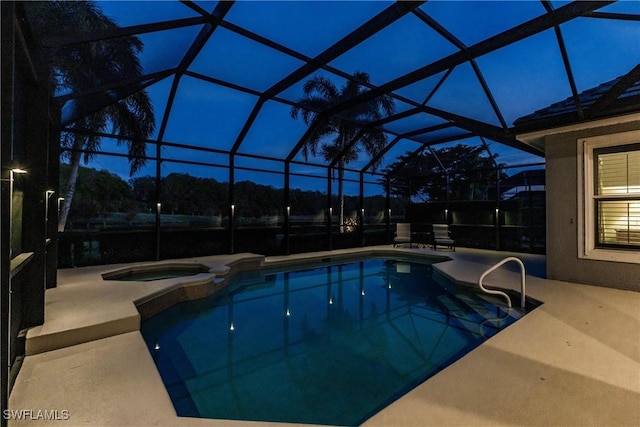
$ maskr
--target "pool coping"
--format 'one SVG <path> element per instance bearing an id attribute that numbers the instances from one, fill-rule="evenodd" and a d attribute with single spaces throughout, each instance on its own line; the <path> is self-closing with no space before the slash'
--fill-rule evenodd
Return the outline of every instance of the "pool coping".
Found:
<path id="1" fill-rule="evenodd" d="M 528 290 L 532 297 L 545 302 L 542 306 L 364 422 L 366 426 L 411 425 L 459 425 L 568 424 L 569 419 L 584 425 L 595 425 L 604 420 L 613 425 L 640 424 L 640 410 L 632 410 L 640 395 L 640 351 L 637 343 L 616 337 L 614 332 L 639 336 L 640 293 L 548 280 L 528 275 Z M 252 423 L 177 417 L 139 330 L 140 313 L 135 324 L 128 324 L 129 331 L 26 357 L 10 398 L 10 408 L 68 408 L 76 425 L 183 425 L 187 426 L 254 425 L 274 425 L 270 423 Z M 106 306 L 90 277 L 113 266 L 103 266 L 80 271 L 61 271 L 61 287 L 47 291 L 47 321 L 61 328 L 67 323 L 77 328 L 78 312 L 63 310 L 74 305 L 61 303 L 64 298 L 89 297 Z M 493 258 L 504 254 L 476 252 L 459 248 L 457 253 L 446 253 L 453 261 L 434 264 L 439 271 L 463 283 L 472 283 L 487 266 L 487 261 L 475 262 L 477 256 Z M 330 253 L 331 257 L 381 253 L 421 255 L 444 255 L 431 251 L 399 248 L 377 247 L 363 250 L 334 251 L 314 254 L 316 259 Z M 128 305 L 135 311 L 134 300 L 151 292 L 142 285 L 136 292 L 115 292 L 110 296 L 115 305 Z M 511 283 L 517 274 L 511 271 L 497 271 L 488 284 L 508 288 L 519 287 Z M 219 266 L 243 265 L 237 261 L 255 254 L 240 254 L 190 260 L 207 260 Z M 271 266 L 285 265 L 312 256 L 303 254 L 287 258 L 269 257 L 263 264 Z M 595 393 L 601 400 L 586 405 L 572 401 L 576 396 L 586 398 Z M 557 387 L 558 383 L 574 385 L 582 381 L 588 386 L 567 390 Z M 488 376 L 496 362 L 507 374 Z M 33 422 L 11 420 L 9 425 L 38 425 L 37 420 Z M 141 402 L 132 403 L 128 397 L 132 393 L 141 395 Z M 588 331 L 584 325 L 594 318 L 598 321 Z M 485 393 L 477 389 L 479 385 L 492 393 Z M 532 377 L 530 382 L 523 381 L 523 375 Z M 494 400 L 505 407 L 497 408 Z"/>

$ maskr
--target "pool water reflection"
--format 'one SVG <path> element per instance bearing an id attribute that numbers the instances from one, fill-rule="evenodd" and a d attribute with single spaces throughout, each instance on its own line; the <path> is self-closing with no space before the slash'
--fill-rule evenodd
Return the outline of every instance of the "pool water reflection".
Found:
<path id="1" fill-rule="evenodd" d="M 142 323 L 141 330 L 178 414 L 192 417 L 340 425 L 359 424 L 417 385 L 447 366 L 520 317 L 520 312 L 496 307 L 475 293 L 460 289 L 434 272 L 430 264 L 406 260 L 373 258 L 359 261 L 281 272 L 248 272 L 234 276 L 225 294 L 177 305 Z"/>

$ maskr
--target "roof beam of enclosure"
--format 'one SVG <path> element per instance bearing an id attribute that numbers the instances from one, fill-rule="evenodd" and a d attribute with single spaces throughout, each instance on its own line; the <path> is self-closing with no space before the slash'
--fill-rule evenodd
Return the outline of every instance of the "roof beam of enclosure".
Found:
<path id="1" fill-rule="evenodd" d="M 572 71 L 570 62 L 562 34 L 561 30 L 559 25 L 554 25 L 554 30 L 556 38 L 561 54 L 566 74 L 569 82 L 572 95 L 576 108 L 579 119 L 583 120 L 584 114 L 582 104 L 580 100 L 579 95 Z M 548 14 L 554 10 L 549 0 L 543 0 L 542 3 Z"/>
<path id="2" fill-rule="evenodd" d="M 633 68 L 633 69 L 623 76 L 606 92 L 598 98 L 595 101 L 586 111 L 585 114 L 586 118 L 590 118 L 596 115 L 601 111 L 616 101 L 620 95 L 622 95 L 627 89 L 640 80 L 640 63 Z"/>
<path id="3" fill-rule="evenodd" d="M 327 49 L 311 60 L 288 49 L 286 53 L 305 61 L 305 64 L 266 90 L 254 107 L 254 109 L 245 123 L 234 144 L 234 151 L 238 150 L 266 100 L 273 98 L 281 92 L 322 67 L 379 31 L 399 19 L 424 2 L 425 1 L 408 1 L 394 3 Z M 281 46 L 267 39 L 251 34 L 249 38 L 281 51 Z M 301 139 L 292 152 L 287 157 L 287 161 L 291 161 L 305 142 Z M 249 37 L 248 31 L 228 23 L 224 23 L 224 25 Z"/>
<path id="4" fill-rule="evenodd" d="M 423 109 L 427 112 L 442 118 L 459 127 L 470 131 L 473 133 L 487 137 L 495 141 L 526 152 L 537 155 L 542 155 L 543 153 L 537 149 L 522 143 L 518 141 L 514 138 L 505 134 L 501 128 L 479 121 L 452 113 L 437 109 L 432 107 L 424 106 Z"/>
<path id="5" fill-rule="evenodd" d="M 210 38 L 234 3 L 234 1 L 222 1 L 217 4 L 211 16 L 213 19 L 204 26 L 198 34 L 178 66 L 178 76 L 181 76 L 193 62 L 206 43 Z"/>
<path id="6" fill-rule="evenodd" d="M 265 96 L 274 96 L 302 79 L 316 70 L 329 63 L 350 49 L 386 27 L 404 16 L 412 10 L 424 3 L 424 1 L 406 1 L 394 3 L 374 17 L 320 54 L 309 63 L 306 64 L 273 86 L 265 92 Z M 296 144 L 287 157 L 287 161 L 293 159 L 302 147 L 306 141 L 304 138 L 307 132 L 303 136 Z M 315 120 L 316 125 L 321 121 Z"/>
<path id="7" fill-rule="evenodd" d="M 58 96 L 54 96 L 53 99 L 58 102 L 63 103 L 72 99 L 102 93 L 106 91 L 113 91 L 118 90 L 124 87 L 130 87 L 136 84 L 143 84 L 151 80 L 158 82 L 176 72 L 175 68 L 148 74 L 114 82 L 79 92 L 75 92 Z"/>
<path id="8" fill-rule="evenodd" d="M 182 4 L 190 8 L 196 12 L 204 16 L 208 16 L 209 12 L 204 9 L 197 4 L 192 1 L 188 0 L 179 0 Z"/>
<path id="9" fill-rule="evenodd" d="M 382 94 L 391 92 L 444 71 L 450 68 L 497 50 L 576 18 L 584 14 L 612 3 L 614 1 L 576 1 L 554 10 L 478 43 L 395 79 L 380 86 L 375 90 L 365 92 L 342 103 L 325 110 L 325 115 L 332 115 L 368 101 Z"/>
<path id="10" fill-rule="evenodd" d="M 219 25 L 238 34 L 300 60 L 311 63 L 312 59 L 296 51 L 265 38 L 246 29 L 223 20 Z M 391 121 L 398 120 L 420 112 L 419 104 L 411 100 L 396 94 L 388 94 L 394 98 L 414 106 L 413 108 L 370 124 L 367 126 L 381 126 Z M 246 136 L 250 127 L 255 119 L 265 100 L 257 102 L 248 119 L 245 123 L 234 144 L 232 151 L 237 152 L 241 143 Z M 249 93 L 263 97 L 268 96 L 255 91 L 241 87 L 213 78 L 191 72 L 187 72 L 186 74 Z M 376 89 L 376 86 L 367 82 L 361 82 L 355 79 L 349 74 L 325 64 L 321 68 L 344 78 L 357 82 L 370 89 Z M 331 163 L 328 167 L 334 167 L 337 163 L 353 146 L 357 142 L 357 138 L 351 140 Z M 273 95 L 270 99 L 293 106 L 300 103 L 287 100 Z M 453 69 L 450 69 L 432 91 L 423 104 L 423 106 Z M 385 130 L 385 132 L 394 133 L 389 131 Z"/>
<path id="11" fill-rule="evenodd" d="M 266 97 L 272 97 L 296 83 L 302 79 L 335 59 L 368 38 L 404 16 L 425 2 L 425 1 L 405 1 L 394 3 L 314 58 L 309 62 L 296 70 L 264 92 Z"/>
<path id="12" fill-rule="evenodd" d="M 415 9 L 413 12 L 417 17 L 433 29 L 462 51 L 468 48 L 466 45 L 447 30 L 438 22 L 421 9 Z M 497 104 L 475 59 L 471 59 L 470 63 L 475 74 L 493 110 L 504 129 L 508 128 L 505 120 Z M 449 72 L 452 70 L 450 67 Z"/>
<path id="13" fill-rule="evenodd" d="M 234 3 L 233 1 L 222 1 L 217 4 L 211 15 L 215 20 L 206 24 L 201 30 L 182 59 L 176 70 L 174 77 L 161 124 L 158 134 L 158 141 L 161 142 L 163 140 L 170 113 L 172 109 L 178 85 L 181 78 L 195 59 L 198 54 L 202 49 L 230 9 Z"/>
<path id="14" fill-rule="evenodd" d="M 126 37 L 130 37 L 136 35 L 179 28 L 204 24 L 212 21 L 211 16 L 201 16 L 153 23 L 117 28 L 107 31 L 99 31 L 80 35 L 68 36 L 46 37 L 43 40 L 41 46 L 48 48 L 60 48 L 80 44 Z"/>
<path id="15" fill-rule="evenodd" d="M 71 123 L 98 111 L 123 99 L 132 94 L 140 91 L 151 85 L 156 83 L 164 77 L 156 77 L 151 79 L 126 86 L 119 87 L 118 90 L 102 90 L 99 94 L 92 96 L 89 104 L 84 104 L 82 109 L 74 109 L 70 114 L 61 116 L 60 126 L 65 126 Z M 88 98 L 91 95 L 84 95 Z"/>
<path id="16" fill-rule="evenodd" d="M 304 62 L 311 62 L 313 59 L 288 47 L 279 44 L 271 40 L 250 31 L 246 29 L 226 21 L 221 21 L 220 26 L 259 43 Z M 363 82 L 357 79 L 352 75 L 327 64 L 324 64 L 318 68 L 325 70 L 345 79 L 350 80 L 370 89 L 376 89 L 376 86 L 368 82 Z M 391 93 L 390 96 L 397 100 L 413 105 L 418 105 L 418 103 L 394 93 Z M 270 96 L 271 99 L 276 100 L 294 105 L 297 104 L 290 101 L 286 101 L 276 96 Z M 266 92 L 264 96 L 269 96 Z"/>
<path id="17" fill-rule="evenodd" d="M 499 167 L 499 166 L 492 153 L 489 146 L 484 137 L 480 136 L 480 140 L 485 150 L 488 152 L 489 156 L 489 157 L 494 165 L 494 166 L 497 170 Z"/>
<path id="18" fill-rule="evenodd" d="M 583 14 L 583 16 L 593 18 L 610 19 L 619 20 L 640 21 L 640 15 L 636 14 L 620 13 L 616 13 L 602 12 L 592 11 Z"/>

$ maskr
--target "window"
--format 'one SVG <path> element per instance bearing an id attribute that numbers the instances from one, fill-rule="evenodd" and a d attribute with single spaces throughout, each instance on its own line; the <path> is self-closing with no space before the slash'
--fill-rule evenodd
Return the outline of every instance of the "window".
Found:
<path id="1" fill-rule="evenodd" d="M 579 159 L 583 191 L 581 195 L 583 209 L 580 224 L 582 231 L 579 244 L 579 257 L 611 261 L 640 263 L 640 132 L 634 131 L 596 137 L 580 140 L 578 146 L 580 154 Z"/>
<path id="2" fill-rule="evenodd" d="M 621 247 L 628 246 L 640 248 L 640 143 L 631 145 L 605 148 L 594 150 L 594 164 L 596 181 L 594 198 L 596 235 L 596 247 Z"/>

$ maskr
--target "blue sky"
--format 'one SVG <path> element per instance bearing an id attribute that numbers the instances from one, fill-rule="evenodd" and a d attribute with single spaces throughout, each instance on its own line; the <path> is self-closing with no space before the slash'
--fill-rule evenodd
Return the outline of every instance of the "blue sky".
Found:
<path id="1" fill-rule="evenodd" d="M 388 1 L 305 1 L 238 1 L 231 8 L 225 20 L 312 58 L 390 5 Z M 554 31 L 549 30 L 478 58 L 476 62 L 508 126 L 516 119 L 571 96 L 571 92 Z M 189 76 L 182 76 L 163 139 L 171 142 L 230 150 L 258 97 Z M 409 13 L 377 34 L 338 57 L 328 65 L 343 72 L 367 71 L 374 85 L 380 85 L 456 52 L 458 48 L 434 31 L 413 14 Z M 640 31 L 638 21 L 579 18 L 560 26 L 578 90 L 582 91 L 625 74 L 640 61 Z M 226 28 L 218 28 L 188 70 L 262 92 L 302 65 L 302 61 L 249 39 Z M 464 44 L 470 46 L 546 12 L 539 1 L 488 2 L 430 1 L 420 7 Z M 306 129 L 302 121 L 290 119 L 288 105 L 275 101 L 267 101 L 238 151 L 281 158 L 287 155 Z M 428 106 L 499 126 L 500 122 L 492 108 L 469 62 L 454 69 L 429 101 Z M 176 66 L 200 30 L 200 25 L 140 35 L 145 47 L 141 60 L 146 74 Z M 98 1 L 104 12 L 122 26 L 126 26 L 198 16 L 197 12 L 175 1 Z M 163 148 L 164 157 L 225 165 L 229 157 L 200 151 Z M 180 172 L 227 181 L 226 169 L 197 167 L 166 162 L 162 166 L 163 173 Z M 489 141 L 491 152 L 499 155 L 499 161 L 512 165 L 540 161 L 544 159 Z M 171 76 L 147 89 L 155 106 L 157 125 L 159 129 L 173 80 Z M 441 73 L 396 91 L 398 95 L 421 103 L 442 77 Z M 422 113 L 388 125 L 388 130 L 402 132 L 443 122 L 441 118 Z M 88 166 L 108 169 L 125 177 L 129 175 L 126 161 L 99 156 Z M 403 139 L 384 157 L 383 166 L 392 163 L 398 155 L 418 147 L 418 142 Z M 604 7 L 600 11 L 640 14 L 640 2 L 625 1 Z M 278 95 L 285 100 L 298 100 L 301 96 L 304 79 Z M 257 181 L 280 186 L 283 178 L 273 174 L 258 174 Z M 301 172 L 321 175 L 319 187 L 324 190 L 326 172 L 313 168 L 297 167 Z M 329 70 L 322 69 L 313 74 L 326 76 L 340 86 L 345 80 Z M 277 169 L 277 163 L 261 165 L 255 160 L 241 159 L 243 165 Z M 103 141 L 104 151 L 125 152 L 110 141 Z M 138 175 L 155 175 L 155 162 L 150 162 Z M 217 2 L 198 2 L 203 9 L 212 12 Z M 362 156 L 351 167 L 358 169 L 369 161 Z M 406 110 L 411 106 L 398 100 L 397 111 Z M 240 172 L 235 179 L 251 179 L 252 174 Z M 473 145 L 482 144 L 478 138 L 461 141 Z M 301 185 L 311 186 L 308 179 L 300 179 Z M 556 9 L 567 2 L 551 2 Z M 155 147 L 149 147 L 149 153 L 155 155 Z M 313 162 L 325 163 L 319 158 Z"/>

